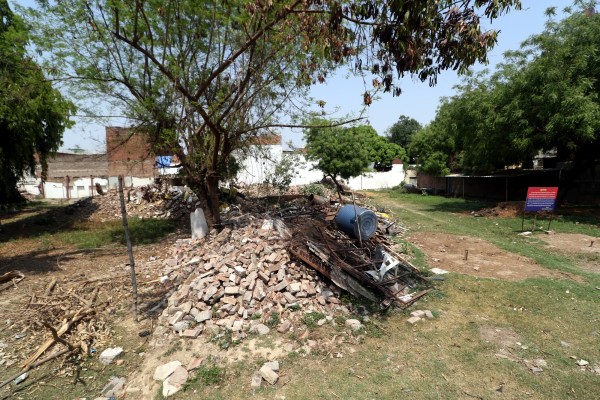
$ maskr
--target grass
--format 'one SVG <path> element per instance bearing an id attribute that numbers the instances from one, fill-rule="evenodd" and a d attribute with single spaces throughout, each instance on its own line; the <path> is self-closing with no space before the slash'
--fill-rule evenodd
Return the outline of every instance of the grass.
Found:
<path id="1" fill-rule="evenodd" d="M 85 222 L 78 222 L 73 225 L 72 229 L 60 231 L 56 233 L 43 233 L 38 238 L 41 249 L 52 247 L 57 248 L 64 244 L 72 245 L 80 249 L 91 249 L 113 244 L 126 245 L 124 230 L 121 221 L 91 222 Z M 159 240 L 168 234 L 176 230 L 176 225 L 174 221 L 168 220 L 131 218 L 128 222 L 133 245 L 150 244 Z"/>
<path id="2" fill-rule="evenodd" d="M 269 318 L 265 323 L 265 325 L 272 329 L 276 327 L 279 324 L 280 320 L 280 313 L 275 311 L 272 311 Z"/>
<path id="3" fill-rule="evenodd" d="M 431 231 L 443 232 L 448 234 L 481 237 L 500 248 L 509 252 L 516 253 L 531 258 L 545 267 L 565 272 L 577 274 L 587 278 L 594 277 L 578 268 L 571 255 L 564 254 L 556 251 L 549 251 L 535 235 L 526 237 L 516 235 L 521 231 L 521 218 L 482 218 L 470 216 L 470 211 L 476 211 L 492 205 L 488 203 L 436 196 L 424 196 L 412 194 L 404 194 L 397 191 L 387 191 L 374 193 L 375 201 L 381 203 L 392 210 L 402 224 L 409 226 L 411 230 L 424 232 Z M 560 217 L 552 223 L 552 231 L 563 233 L 578 233 L 600 238 L 600 227 L 598 218 L 590 216 L 576 215 L 574 220 L 570 214 Z M 415 264 L 421 268 L 425 262 L 417 249 L 409 245 L 410 252 L 416 255 Z"/>
<path id="4" fill-rule="evenodd" d="M 317 322 L 322 319 L 325 318 L 325 314 L 318 312 L 310 312 L 305 314 L 304 314 L 301 319 L 302 323 L 309 329 L 311 330 L 316 328 L 317 326 Z"/>
<path id="5" fill-rule="evenodd" d="M 25 204 L 23 208 L 2 218 L 2 226 L 6 231 L 5 235 L 0 236 L 0 242 L 14 242 L 25 239 L 32 239 L 38 242 L 38 249 L 42 251 L 71 246 L 81 249 L 90 249 L 115 244 L 125 245 L 125 236 L 121 219 L 105 221 L 88 221 L 86 211 L 81 211 L 82 215 L 73 212 L 69 207 L 57 202 L 32 202 Z M 162 219 L 144 219 L 136 217 L 129 217 L 128 222 L 133 245 L 151 244 L 156 242 L 177 229 L 177 221 Z"/>
<path id="6" fill-rule="evenodd" d="M 185 384 L 183 388 L 184 392 L 193 390 L 195 388 L 200 385 L 203 386 L 213 386 L 219 384 L 222 380 L 224 375 L 224 371 L 218 366 L 213 364 L 202 366 L 196 370 L 194 374 L 188 380 Z"/>

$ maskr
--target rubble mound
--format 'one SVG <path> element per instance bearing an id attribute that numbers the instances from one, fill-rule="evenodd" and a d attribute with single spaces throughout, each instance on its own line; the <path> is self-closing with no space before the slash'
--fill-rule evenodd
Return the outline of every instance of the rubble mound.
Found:
<path id="1" fill-rule="evenodd" d="M 208 336 L 232 330 L 235 340 L 243 339 L 248 331 L 263 334 L 276 327 L 281 331 L 288 331 L 304 314 L 296 311 L 328 313 L 349 313 L 348 308 L 339 301 L 340 290 L 336 287 L 328 285 L 316 272 L 290 259 L 286 249 L 288 236 L 281 220 L 265 220 L 249 217 L 245 226 L 236 229 L 224 228 L 220 233 L 212 232 L 208 239 L 193 240 L 189 239 L 178 240 L 173 247 L 169 258 L 164 261 L 164 280 L 171 280 L 178 289 L 172 292 L 159 320 L 164 325 L 183 336 L 195 338 L 204 331 L 209 331 Z"/>
<path id="2" fill-rule="evenodd" d="M 407 307 L 428 291 L 417 291 L 428 286 L 416 269 L 393 252 L 384 232 L 390 229 L 389 224 L 381 224 L 374 239 L 360 243 L 339 232 L 332 220 L 337 210 L 328 206 L 311 206 L 303 199 L 295 199 L 287 204 L 287 208 L 271 209 L 270 214 L 238 211 L 238 217 L 228 219 L 225 228 L 218 232 L 214 230 L 206 238 L 178 240 L 172 248 L 169 257 L 164 260 L 163 282 L 169 281 L 175 289 L 168 295 L 168 302 L 159 319 L 163 326 L 184 337 L 195 338 L 207 331 L 209 336 L 231 332 L 234 340 L 242 340 L 249 333 L 266 334 L 273 328 L 284 334 L 302 321 L 306 314 L 329 315 L 348 314 L 357 310 L 339 301 L 342 290 L 385 307 L 394 304 L 400 307 Z"/>
<path id="3" fill-rule="evenodd" d="M 176 187 L 164 188 L 159 185 L 155 184 L 125 190 L 126 209 L 129 217 L 164 219 L 180 219 L 187 218 L 194 209 L 197 198 L 188 187 Z M 119 196 L 118 191 L 113 189 L 104 194 L 82 200 L 73 206 L 78 207 L 89 207 L 91 210 L 89 219 L 95 221 L 103 221 L 121 218 Z"/>
<path id="4" fill-rule="evenodd" d="M 492 217 L 501 217 L 505 218 L 522 217 L 525 204 L 525 201 L 510 201 L 508 202 L 499 202 L 495 207 L 486 208 L 476 211 L 470 213 L 475 216 Z"/>

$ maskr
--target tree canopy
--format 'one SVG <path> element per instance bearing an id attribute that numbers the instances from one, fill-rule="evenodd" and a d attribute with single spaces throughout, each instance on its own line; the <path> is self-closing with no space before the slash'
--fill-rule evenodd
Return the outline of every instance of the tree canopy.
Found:
<path id="1" fill-rule="evenodd" d="M 59 148 L 65 127 L 70 126 L 69 117 L 74 111 L 74 105 L 63 98 L 59 92 L 47 81 L 41 69 L 27 54 L 28 34 L 24 24 L 20 17 L 12 12 L 6 0 L 0 0 L 0 203 L 17 202 L 20 198 L 16 189 L 17 182 L 28 172 L 34 174 L 37 160 L 42 164 L 42 177 L 45 178 L 47 157 Z"/>
<path id="2" fill-rule="evenodd" d="M 367 171 L 371 163 L 391 164 L 395 158 L 404 158 L 406 154 L 403 148 L 393 143 L 389 143 L 384 137 L 378 135 L 374 128 L 369 125 L 361 125 L 352 127 L 344 127 L 310 128 L 305 130 L 305 138 L 307 145 L 307 159 L 317 161 L 316 167 L 326 176 L 331 177 L 338 186 L 337 177 L 345 179 L 357 176 Z M 315 122 L 321 126 L 327 125 L 327 121 L 321 120 Z"/>
<path id="3" fill-rule="evenodd" d="M 120 108 L 163 149 L 170 148 L 180 159 L 189 184 L 198 195 L 210 225 L 219 225 L 217 184 L 225 176 L 231 152 L 247 145 L 250 137 L 270 128 L 294 125 L 294 118 L 282 121 L 286 115 L 296 115 L 288 99 L 306 95 L 308 85 L 326 80 L 329 71 L 341 64 L 352 65 L 355 72 L 373 74 L 372 85 L 363 94 L 364 104 L 371 104 L 373 93 L 379 90 L 400 94 L 397 78 L 409 73 L 434 85 L 440 71 L 448 69 L 463 71 L 477 61 L 485 61 L 487 51 L 496 43 L 497 32 L 481 30 L 480 15 L 492 19 L 521 3 L 517 0 L 431 1 L 392 2 L 381 0 L 289 0 L 273 1 L 239 0 L 232 1 L 158 0 L 124 1 L 102 0 L 39 1 L 39 9 L 29 11 L 38 37 L 36 45 L 45 52 L 48 69 L 72 87 L 73 92 L 85 98 L 104 96 Z"/>
<path id="4" fill-rule="evenodd" d="M 556 149 L 558 160 L 571 162 L 575 172 L 593 165 L 599 160 L 600 145 L 600 15 L 587 8 L 573 12 L 562 21 L 549 20 L 543 32 L 533 36 L 523 43 L 520 50 L 507 53 L 506 60 L 492 75 L 470 75 L 458 89 L 458 94 L 442 103 L 433 122 L 414 137 L 410 150 L 420 161 L 424 170 L 433 173 L 442 173 L 450 171 L 487 172 L 513 165 L 530 166 L 534 156 L 540 151 Z"/>
<path id="5" fill-rule="evenodd" d="M 411 141 L 414 134 L 419 131 L 422 127 L 420 123 L 413 118 L 409 117 L 405 115 L 401 115 L 398 120 L 386 131 L 386 135 L 389 141 L 397 144 L 406 149 L 409 145 Z"/>

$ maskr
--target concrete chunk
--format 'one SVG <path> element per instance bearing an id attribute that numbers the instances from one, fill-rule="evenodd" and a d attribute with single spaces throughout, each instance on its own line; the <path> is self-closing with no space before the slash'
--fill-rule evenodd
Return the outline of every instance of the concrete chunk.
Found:
<path id="1" fill-rule="evenodd" d="M 215 285 L 213 286 L 211 286 L 206 289 L 203 299 L 205 302 L 209 300 L 217 293 L 218 289 L 219 288 Z"/>
<path id="2" fill-rule="evenodd" d="M 167 378 L 163 382 L 163 396 L 166 398 L 178 392 L 183 386 L 187 381 L 189 374 L 187 370 L 183 366 L 178 366 L 172 374 Z"/>
<path id="3" fill-rule="evenodd" d="M 235 295 L 239 294 L 239 286 L 227 286 L 229 287 L 225 287 L 225 295 Z"/>
<path id="4" fill-rule="evenodd" d="M 182 365 L 180 361 L 175 360 L 162 365 L 158 366 L 155 370 L 153 377 L 154 380 L 163 381 L 171 375 L 178 367 Z"/>
<path id="5" fill-rule="evenodd" d="M 204 310 L 206 311 L 201 311 L 196 315 L 195 320 L 200 323 L 211 319 L 212 317 L 212 311 L 210 310 Z"/>
<path id="6" fill-rule="evenodd" d="M 197 326 L 197 327 L 190 329 L 186 329 L 183 333 L 182 335 L 183 337 L 195 339 L 196 338 L 200 335 L 203 330 L 203 327 L 201 326 Z"/>
<path id="7" fill-rule="evenodd" d="M 285 320 L 284 322 L 283 320 L 277 329 L 277 331 L 280 333 L 284 333 L 288 332 L 291 328 L 292 325 L 290 321 L 289 320 Z"/>
<path id="8" fill-rule="evenodd" d="M 255 390 L 261 387 L 262 379 L 261 373 L 255 372 L 252 377 L 251 386 L 252 389 Z"/>
<path id="9" fill-rule="evenodd" d="M 264 365 L 269 367 L 272 371 L 276 372 L 279 371 L 279 361 L 275 360 L 276 361 L 272 361 L 264 363 Z"/>
<path id="10" fill-rule="evenodd" d="M 111 364 L 114 360 L 116 358 L 122 354 L 123 352 L 123 348 L 119 347 L 115 347 L 117 348 L 109 348 L 103 351 L 100 355 L 99 359 L 102 364 L 107 365 Z"/>
<path id="11" fill-rule="evenodd" d="M 264 365 L 260 368 L 259 373 L 263 379 L 272 385 L 276 383 L 279 377 L 279 375 L 266 365 Z"/>
<path id="12" fill-rule="evenodd" d="M 176 323 L 180 322 L 185 314 L 184 315 L 183 311 L 177 311 L 169 320 L 169 324 L 171 325 L 175 325 Z"/>
<path id="13" fill-rule="evenodd" d="M 346 327 L 350 328 L 353 331 L 357 331 L 361 329 L 362 328 L 362 324 L 359 320 L 353 319 L 347 319 L 345 322 Z"/>
<path id="14" fill-rule="evenodd" d="M 262 324 L 256 324 L 252 329 L 252 330 L 260 335 L 265 335 L 269 333 L 270 331 L 270 330 L 266 325 Z"/>

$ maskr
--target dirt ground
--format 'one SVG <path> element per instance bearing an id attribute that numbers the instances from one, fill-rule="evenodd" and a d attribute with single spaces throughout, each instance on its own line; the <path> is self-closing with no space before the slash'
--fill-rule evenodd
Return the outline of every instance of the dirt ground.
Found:
<path id="1" fill-rule="evenodd" d="M 556 233 L 554 234 L 545 236 L 540 238 L 548 244 L 548 249 L 556 250 L 573 255 L 583 255 L 582 259 L 577 263 L 580 268 L 593 272 L 600 273 L 600 238 L 579 234 Z"/>
<path id="2" fill-rule="evenodd" d="M 482 278 L 491 278 L 512 281 L 518 281 L 533 277 L 571 278 L 570 275 L 544 268 L 532 260 L 522 256 L 504 251 L 482 239 L 464 236 L 457 236 L 436 232 L 416 232 L 406 239 L 427 254 L 429 266 Z"/>

